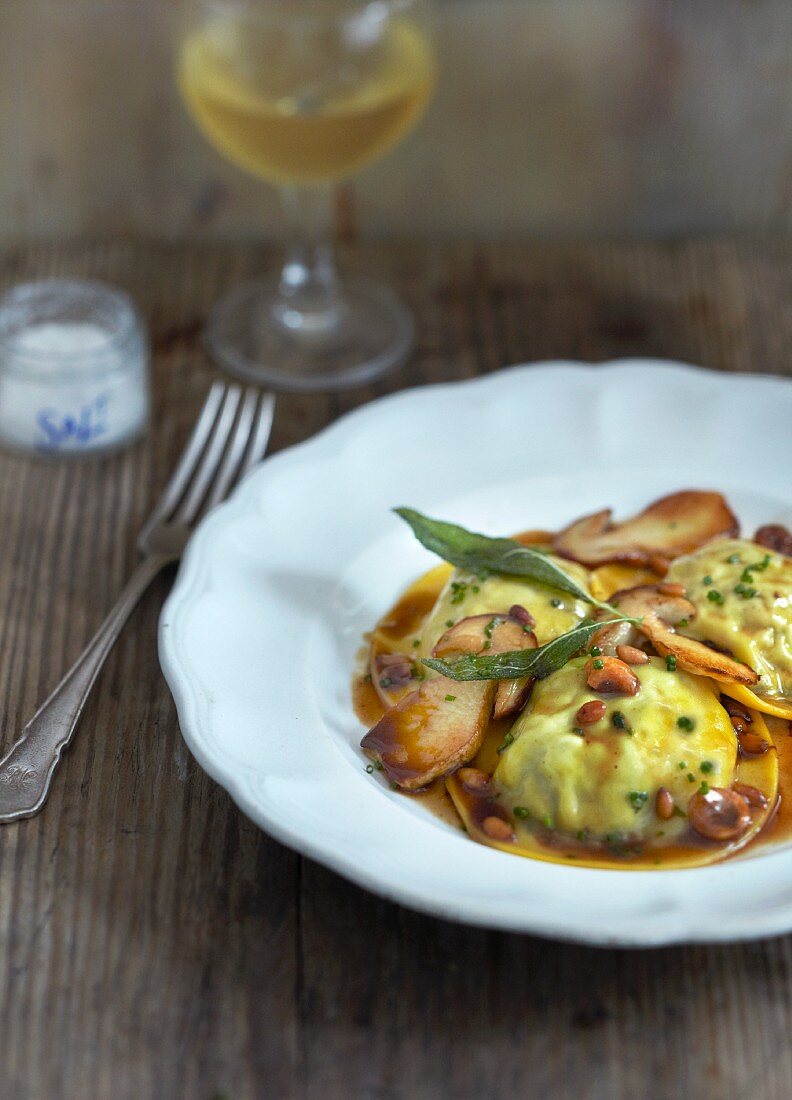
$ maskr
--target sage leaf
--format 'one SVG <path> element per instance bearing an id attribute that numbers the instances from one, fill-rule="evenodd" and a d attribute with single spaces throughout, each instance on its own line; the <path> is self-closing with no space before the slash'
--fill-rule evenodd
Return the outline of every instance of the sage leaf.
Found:
<path id="1" fill-rule="evenodd" d="M 634 623 L 638 620 L 621 617 L 605 621 L 584 620 L 569 631 L 535 649 L 526 649 L 490 655 L 468 655 L 449 662 L 434 658 L 426 658 L 423 663 L 434 670 L 456 681 L 491 680 L 510 679 L 526 676 L 541 679 L 562 668 L 582 649 L 588 645 L 596 631 L 617 622 L 625 621 Z"/>
<path id="2" fill-rule="evenodd" d="M 409 524 L 418 540 L 427 548 L 454 566 L 476 574 L 497 574 L 524 577 L 570 594 L 589 604 L 610 609 L 609 605 L 601 603 L 544 553 L 507 538 L 494 538 L 472 532 L 458 525 L 430 518 L 411 508 L 401 507 L 393 510 Z"/>

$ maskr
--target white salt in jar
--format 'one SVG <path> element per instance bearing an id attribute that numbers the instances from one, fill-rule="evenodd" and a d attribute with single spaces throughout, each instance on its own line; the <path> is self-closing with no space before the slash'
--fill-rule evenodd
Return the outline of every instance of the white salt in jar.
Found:
<path id="1" fill-rule="evenodd" d="M 0 446 L 45 455 L 84 455 L 123 447 L 139 436 L 147 424 L 149 412 L 148 347 L 143 324 L 130 298 L 119 290 L 95 282 L 55 279 L 19 285 L 0 298 Z"/>

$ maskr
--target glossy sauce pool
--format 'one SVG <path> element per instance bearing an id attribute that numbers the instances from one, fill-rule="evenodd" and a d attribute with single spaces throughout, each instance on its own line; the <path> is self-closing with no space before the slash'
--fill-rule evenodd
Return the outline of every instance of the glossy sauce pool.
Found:
<path id="1" fill-rule="evenodd" d="M 399 644 L 419 633 L 443 586 L 450 570 L 440 566 L 425 578 L 431 583 L 424 584 L 419 592 L 409 591 L 383 616 L 359 653 L 358 670 L 352 681 L 352 699 L 355 712 L 362 725 L 369 729 L 383 716 L 385 709 L 372 683 L 368 665 L 371 638 L 375 637 L 393 651 L 409 653 L 411 642 L 399 649 Z M 664 863 L 677 867 L 699 863 L 702 851 L 724 850 L 724 859 L 729 857 L 728 849 L 699 837 L 691 831 L 685 843 L 654 848 L 616 860 L 612 851 L 599 851 L 549 832 L 543 843 L 543 857 L 559 862 L 583 860 L 588 864 L 639 870 L 662 868 Z M 773 812 L 760 833 L 739 849 L 740 854 L 747 851 L 756 852 L 758 846 L 792 841 L 792 722 L 764 714 L 778 756 L 779 774 L 779 797 Z M 421 792 L 401 792 L 401 796 L 419 801 L 445 822 L 464 829 L 463 822 L 441 778 Z M 472 765 L 491 775 L 498 761 L 497 750 L 512 721 L 492 721 Z M 531 531 L 517 537 L 527 544 L 545 542 L 546 533 Z"/>

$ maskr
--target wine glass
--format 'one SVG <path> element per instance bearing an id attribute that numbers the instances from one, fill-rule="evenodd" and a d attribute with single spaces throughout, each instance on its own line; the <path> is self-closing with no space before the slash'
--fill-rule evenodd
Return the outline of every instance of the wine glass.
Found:
<path id="1" fill-rule="evenodd" d="M 270 280 L 236 286 L 214 307 L 205 335 L 210 352 L 228 371 L 247 380 L 281 389 L 303 391 L 339 389 L 364 383 L 404 360 L 413 345 L 414 327 L 410 313 L 389 290 L 365 278 L 338 277 L 328 227 L 334 185 L 385 154 L 411 130 L 423 112 L 435 84 L 436 60 L 429 25 L 428 0 L 188 0 L 178 42 L 177 77 L 182 96 L 196 124 L 214 147 L 237 166 L 280 188 L 291 239 L 281 273 Z"/>

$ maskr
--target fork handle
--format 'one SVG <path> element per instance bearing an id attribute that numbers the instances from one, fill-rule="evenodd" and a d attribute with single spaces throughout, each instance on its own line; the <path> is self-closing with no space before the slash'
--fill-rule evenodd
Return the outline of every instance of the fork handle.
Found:
<path id="1" fill-rule="evenodd" d="M 53 776 L 65 747 L 69 744 L 95 680 L 122 628 L 145 591 L 164 566 L 175 560 L 177 556 L 151 555 L 143 560 L 127 583 L 115 605 L 89 644 L 55 690 L 24 728 L 20 737 L 0 761 L 0 823 L 7 823 L 36 814 L 46 801 Z"/>

